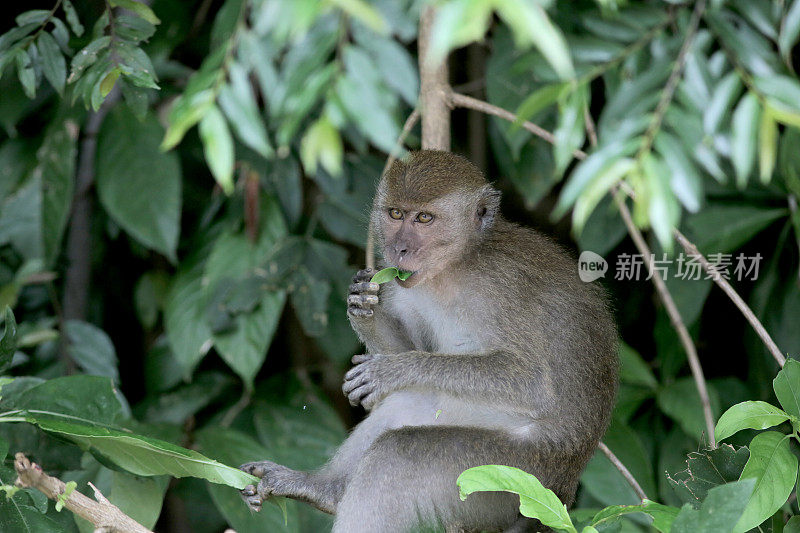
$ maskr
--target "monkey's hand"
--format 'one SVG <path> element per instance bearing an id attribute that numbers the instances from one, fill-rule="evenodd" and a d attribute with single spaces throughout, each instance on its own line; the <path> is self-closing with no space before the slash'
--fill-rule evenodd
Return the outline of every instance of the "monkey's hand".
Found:
<path id="1" fill-rule="evenodd" d="M 383 398 L 390 392 L 386 374 L 390 356 L 375 354 L 354 355 L 352 362 L 355 366 L 346 373 L 342 389 L 352 406 L 362 405 L 368 412 Z"/>
<path id="2" fill-rule="evenodd" d="M 348 316 L 356 319 L 372 317 L 374 313 L 373 309 L 379 302 L 378 293 L 380 286 L 376 283 L 370 281 L 374 273 L 373 269 L 367 268 L 357 272 L 353 278 L 353 282 L 350 286 L 350 293 L 348 297 Z"/>
<path id="3" fill-rule="evenodd" d="M 260 511 L 262 504 L 272 496 L 291 496 L 299 475 L 301 476 L 305 474 L 270 461 L 258 461 L 241 465 L 240 469 L 261 479 L 257 486 L 250 484 L 239 492 L 252 511 Z"/>

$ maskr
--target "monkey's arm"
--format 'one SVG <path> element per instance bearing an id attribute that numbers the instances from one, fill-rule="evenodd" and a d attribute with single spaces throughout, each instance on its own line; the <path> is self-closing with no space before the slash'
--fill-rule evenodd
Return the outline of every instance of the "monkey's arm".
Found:
<path id="1" fill-rule="evenodd" d="M 348 317 L 354 330 L 365 345 L 369 353 L 384 353 L 388 354 L 404 352 L 413 349 L 413 345 L 406 335 L 403 327 L 398 320 L 389 314 L 379 303 L 379 284 L 369 282 L 375 272 L 371 269 L 365 269 L 357 272 L 350 287 L 350 293 L 348 297 Z"/>
<path id="2" fill-rule="evenodd" d="M 416 351 L 409 351 L 393 355 L 375 354 L 356 355 L 352 360 L 355 365 L 345 376 L 343 390 L 352 405 L 362 404 L 368 411 L 383 398 L 392 392 L 404 389 L 416 389 L 447 392 L 456 395 L 469 395 L 502 404 L 535 406 L 546 404 L 553 394 L 548 379 L 548 369 L 542 365 L 538 365 L 511 352 L 497 351 L 485 354 L 444 354 Z"/>

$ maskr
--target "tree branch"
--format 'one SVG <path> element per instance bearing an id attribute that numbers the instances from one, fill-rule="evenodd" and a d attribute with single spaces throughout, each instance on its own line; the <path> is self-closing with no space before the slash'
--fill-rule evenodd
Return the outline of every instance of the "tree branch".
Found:
<path id="1" fill-rule="evenodd" d="M 64 506 L 72 512 L 93 524 L 96 530 L 124 533 L 154 533 L 124 513 L 117 507 L 111 503 L 95 488 L 96 502 L 76 490 L 72 491 L 64 501 Z M 63 497 L 66 485 L 59 479 L 45 474 L 40 466 L 32 462 L 22 453 L 16 453 L 14 465 L 18 477 L 15 483 L 18 487 L 37 489 L 50 499 L 56 501 Z"/>
<path id="2" fill-rule="evenodd" d="M 640 231 L 634 223 L 630 212 L 623 198 L 615 193 L 617 189 L 613 188 L 612 193 L 626 227 L 645 263 L 661 300 L 685 350 L 700 398 L 710 444 L 712 448 L 716 447 L 714 432 L 715 425 L 703 371 L 695 346 L 690 336 L 664 280 L 654 270 L 651 252 Z"/>
<path id="3" fill-rule="evenodd" d="M 739 309 L 751 325 L 757 334 L 780 366 L 783 367 L 785 363 L 785 358 L 776 344 L 764 327 L 746 303 L 733 288 L 728 281 L 721 276 L 714 275 L 715 271 L 713 266 L 709 262 L 693 243 L 686 238 L 679 230 L 675 229 L 673 234 L 679 243 L 689 255 L 697 258 L 706 272 L 710 273 L 713 280 L 728 296 Z"/>
<path id="4" fill-rule="evenodd" d="M 601 441 L 598 445 L 598 447 L 618 470 L 626 480 L 640 499 L 641 500 L 649 499 L 648 497 L 632 474 L 608 447 L 606 444 Z"/>
<path id="5" fill-rule="evenodd" d="M 422 149 L 428 149 L 450 151 L 450 110 L 447 104 L 447 96 L 450 91 L 448 77 L 447 57 L 442 58 L 438 63 L 432 63 L 430 59 L 430 40 L 436 11 L 431 7 L 425 7 L 421 15 L 418 42 L 418 61 L 420 73 L 420 105 L 422 117 Z"/>

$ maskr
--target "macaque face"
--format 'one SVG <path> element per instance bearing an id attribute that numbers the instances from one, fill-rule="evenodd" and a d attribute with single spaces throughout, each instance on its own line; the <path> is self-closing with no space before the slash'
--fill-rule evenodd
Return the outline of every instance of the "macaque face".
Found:
<path id="1" fill-rule="evenodd" d="M 387 266 L 393 266 L 414 273 L 404 282 L 399 282 L 401 286 L 408 288 L 431 279 L 445 269 L 451 263 L 463 254 L 469 240 L 469 234 L 475 232 L 474 222 L 458 209 L 454 198 L 445 198 L 421 205 L 399 202 L 395 205 L 382 206 L 381 222 L 382 234 L 384 238 L 383 252 Z"/>

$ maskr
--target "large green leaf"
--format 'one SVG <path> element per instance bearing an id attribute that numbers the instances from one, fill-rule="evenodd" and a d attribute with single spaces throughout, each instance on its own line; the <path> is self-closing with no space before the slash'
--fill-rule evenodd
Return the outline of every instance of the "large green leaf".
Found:
<path id="1" fill-rule="evenodd" d="M 61 241 L 71 208 L 73 196 L 78 134 L 74 123 L 69 120 L 55 122 L 49 130 L 41 147 L 37 152 L 38 169 L 42 177 L 42 237 L 46 262 L 49 264 L 53 262 L 59 253 Z"/>
<path id="2" fill-rule="evenodd" d="M 85 322 L 77 320 L 70 320 L 65 323 L 65 331 L 70 343 L 69 353 L 73 360 L 88 374 L 98 376 L 106 376 L 118 382 L 119 378 L 117 367 L 117 356 L 113 345 L 110 339 L 103 330 Z"/>
<path id="3" fill-rule="evenodd" d="M 673 475 L 667 474 L 667 478 L 679 498 L 685 503 L 689 503 L 697 509 L 705 499 L 709 491 L 715 487 L 738 480 L 743 470 L 750 453 L 746 447 L 735 448 L 728 444 L 721 444 L 719 447 L 690 453 L 686 462 L 687 469 Z"/>
<path id="4" fill-rule="evenodd" d="M 750 445 L 750 457 L 740 477 L 742 480 L 755 478 L 755 488 L 740 519 L 734 529 L 734 533 L 743 533 L 759 525 L 785 504 L 795 484 L 798 470 L 798 459 L 791 451 L 789 445 L 789 436 L 773 431 L 768 431 L 755 436 Z"/>
<path id="5" fill-rule="evenodd" d="M 0 530 L 6 533 L 66 533 L 66 530 L 57 522 L 44 514 L 35 507 L 27 503 L 19 503 L 20 497 L 9 499 L 0 496 Z M 8 480 L 7 483 L 14 481 Z"/>
<path id="6" fill-rule="evenodd" d="M 127 232 L 144 245 L 165 255 L 173 262 L 177 260 L 176 249 L 180 226 L 181 196 L 181 171 L 177 155 L 173 153 L 164 153 L 160 150 L 158 140 L 163 136 L 163 130 L 154 116 L 139 122 L 125 106 L 117 106 L 104 121 L 98 140 L 97 185 L 101 202 L 112 218 Z"/>
<path id="7" fill-rule="evenodd" d="M 761 111 L 757 96 L 752 93 L 747 93 L 741 100 L 733 113 L 731 144 L 731 161 L 735 169 L 737 186 L 743 188 L 746 184 L 748 178 L 752 171 L 755 160 L 757 145 L 757 129 L 754 125 L 759 123 Z"/>
<path id="8" fill-rule="evenodd" d="M 657 394 L 657 402 L 660 409 L 677 423 L 689 434 L 700 440 L 704 438 L 707 432 L 702 406 L 695 382 L 692 378 L 687 377 L 678 379 L 673 383 L 662 388 Z M 711 406 L 712 416 L 716 418 L 720 410 L 718 396 L 714 387 L 708 384 L 708 393 Z"/>
<path id="9" fill-rule="evenodd" d="M 707 497 L 699 510 L 693 508 L 688 504 L 684 505 L 681 511 L 672 524 L 671 533 L 719 533 L 729 531 L 733 528 L 742 513 L 743 508 L 753 491 L 754 480 L 743 480 L 716 487 L 710 490 Z"/>
<path id="10" fill-rule="evenodd" d="M 12 385 L 4 386 L 4 393 L 0 404 L 3 409 L 23 410 L 34 415 L 58 416 L 73 421 L 79 421 L 89 424 L 113 425 L 118 423 L 125 413 L 125 408 L 119 398 L 111 380 L 105 377 L 81 375 L 75 375 L 51 379 L 27 388 L 14 395 Z"/>
<path id="11" fill-rule="evenodd" d="M 800 361 L 792 358 L 789 358 L 773 380 L 773 388 L 778 399 L 781 405 L 786 412 L 795 417 L 800 418 Z"/>
<path id="12" fill-rule="evenodd" d="M 99 454 L 131 473 L 144 476 L 167 475 L 178 477 L 190 476 L 240 489 L 257 481 L 255 477 L 235 468 L 214 461 L 193 450 L 189 450 L 168 442 L 119 430 L 67 421 L 62 417 L 55 417 L 48 415 L 29 416 L 25 419 L 45 431 L 72 441 L 84 448 Z"/>
<path id="13" fill-rule="evenodd" d="M 679 509 L 661 504 L 647 499 L 644 499 L 641 505 L 616 505 L 607 507 L 599 512 L 592 518 L 591 525 L 596 526 L 606 523 L 611 523 L 623 515 L 633 513 L 640 512 L 648 514 L 653 517 L 653 527 L 663 533 L 670 533 L 672 524 L 679 512 Z"/>
<path id="14" fill-rule="evenodd" d="M 716 440 L 722 440 L 744 429 L 765 429 L 786 422 L 790 417 L 786 412 L 763 401 L 747 401 L 735 405 L 730 408 L 721 416 L 716 425 L 715 436 Z"/>
<path id="15" fill-rule="evenodd" d="M 165 300 L 164 315 L 164 320 L 167 337 L 172 352 L 182 368 L 185 377 L 189 376 L 194 368 L 208 352 L 212 345 L 212 332 L 205 320 L 204 313 L 204 302 L 202 278 L 202 269 L 196 268 L 180 272 L 174 279 Z"/>
<path id="16" fill-rule="evenodd" d="M 565 506 L 552 491 L 544 487 L 536 477 L 517 468 L 500 465 L 485 465 L 468 469 L 461 473 L 457 480 L 461 499 L 466 500 L 468 496 L 474 492 L 485 491 L 505 491 L 520 495 L 520 512 L 525 516 L 538 519 L 546 526 L 565 531 L 577 533 Z"/>
<path id="17" fill-rule="evenodd" d="M 787 214 L 787 210 L 779 208 L 766 208 L 745 204 L 736 205 L 718 204 L 712 204 L 701 211 L 687 218 L 686 222 L 689 236 L 703 253 L 731 253 L 747 242 L 773 222 Z"/>

